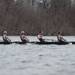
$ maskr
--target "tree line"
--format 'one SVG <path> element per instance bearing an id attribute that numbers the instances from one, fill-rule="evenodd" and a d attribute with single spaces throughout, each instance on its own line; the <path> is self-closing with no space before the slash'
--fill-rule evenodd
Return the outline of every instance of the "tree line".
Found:
<path id="1" fill-rule="evenodd" d="M 47 5 L 44 2 L 45 7 L 38 7 L 36 11 L 34 9 L 32 5 L 32 8 L 30 4 L 30 8 L 28 4 L 28 6 L 23 6 L 23 0 L 16 1 L 16 2 L 13 0 L 0 0 L 0 33 L 2 36 L 2 32 L 5 30 L 9 31 L 8 32 L 8 34 L 13 35 L 18 35 L 21 30 L 23 30 L 27 33 L 25 34 L 32 35 L 36 35 L 38 32 L 43 31 L 44 33 L 44 35 L 56 35 L 59 31 L 63 33 L 63 35 L 75 35 L 75 20 L 74 22 L 75 18 L 75 9 L 73 6 L 72 9 L 69 5 L 69 7 L 62 7 L 61 5 L 61 9 L 58 5 L 58 7 L 55 6 L 46 8 Z M 54 2 L 53 3 L 54 5 Z"/>

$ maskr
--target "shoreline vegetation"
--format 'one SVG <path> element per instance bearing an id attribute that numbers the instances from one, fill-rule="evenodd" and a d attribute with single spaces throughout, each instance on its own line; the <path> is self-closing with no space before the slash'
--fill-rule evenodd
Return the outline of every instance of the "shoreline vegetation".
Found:
<path id="1" fill-rule="evenodd" d="M 57 5 L 53 3 L 51 5 L 53 6 L 47 5 L 45 3 L 42 5 L 41 6 L 39 5 L 35 8 L 33 3 L 32 5 L 30 4 L 25 5 L 23 1 L 25 0 L 17 0 L 16 2 L 13 0 L 0 0 L 0 35 L 2 35 L 2 33 L 5 29 L 8 33 L 8 35 L 19 35 L 20 31 L 24 30 L 25 31 L 27 35 L 37 35 L 39 31 L 43 31 L 44 33 L 44 35 L 48 35 L 55 36 L 59 31 L 63 33 L 63 35 L 75 35 L 75 9 L 74 5 L 72 8 L 71 4 L 65 4 L 65 3 L 60 6 L 62 2 L 59 3 L 59 2 L 57 2 L 58 4 Z M 32 0 L 28 0 L 26 1 L 30 1 Z M 59 0 L 61 1 L 63 0 Z M 66 1 L 68 0 L 64 0 Z"/>

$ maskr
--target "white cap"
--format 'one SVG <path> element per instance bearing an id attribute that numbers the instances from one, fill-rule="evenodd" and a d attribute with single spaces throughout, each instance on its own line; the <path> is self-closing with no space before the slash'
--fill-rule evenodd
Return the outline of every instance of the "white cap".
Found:
<path id="1" fill-rule="evenodd" d="M 7 31 L 4 31 L 3 34 L 7 34 Z"/>
<path id="2" fill-rule="evenodd" d="M 22 31 L 21 30 L 21 34 L 24 34 L 26 32 Z"/>

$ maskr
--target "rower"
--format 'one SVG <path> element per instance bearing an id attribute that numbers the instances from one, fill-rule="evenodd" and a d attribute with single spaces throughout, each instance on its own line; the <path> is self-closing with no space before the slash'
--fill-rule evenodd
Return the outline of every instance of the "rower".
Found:
<path id="1" fill-rule="evenodd" d="M 66 42 L 66 41 L 63 37 L 59 31 L 57 35 L 58 42 Z"/>
<path id="2" fill-rule="evenodd" d="M 3 35 L 2 37 L 4 42 L 11 42 L 11 40 L 9 39 L 7 35 L 7 31 L 5 31 L 4 30 Z"/>
<path id="3" fill-rule="evenodd" d="M 43 38 L 43 32 L 41 32 L 37 35 L 37 39 L 38 38 L 40 42 L 45 42 Z"/>
<path id="4" fill-rule="evenodd" d="M 21 31 L 20 36 L 21 41 L 27 43 L 25 42 L 29 42 L 28 38 L 25 36 L 25 32 L 23 31 Z"/>

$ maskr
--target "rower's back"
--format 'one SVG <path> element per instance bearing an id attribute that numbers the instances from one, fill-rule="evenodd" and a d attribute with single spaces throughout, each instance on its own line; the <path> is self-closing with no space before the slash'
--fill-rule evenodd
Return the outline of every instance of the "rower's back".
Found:
<path id="1" fill-rule="evenodd" d="M 3 35 L 2 37 L 4 42 L 11 42 L 11 41 L 7 36 L 7 31 L 5 31 L 4 30 Z"/>
<path id="2" fill-rule="evenodd" d="M 45 42 L 43 38 L 43 33 L 41 32 L 37 35 L 37 39 L 38 38 L 40 42 Z"/>
<path id="3" fill-rule="evenodd" d="M 60 42 L 65 42 L 65 40 L 59 31 L 57 35 L 57 40 Z"/>
<path id="4" fill-rule="evenodd" d="M 25 35 L 25 32 L 23 31 L 21 31 L 20 36 L 21 41 L 24 42 L 28 42 L 29 41 Z"/>

